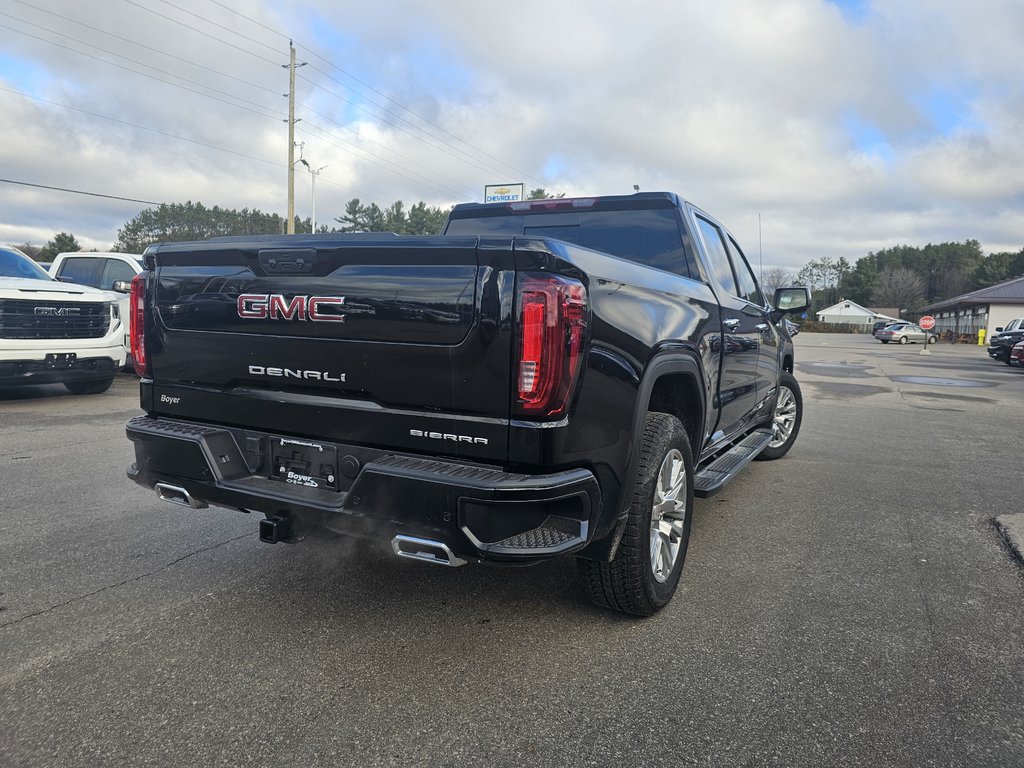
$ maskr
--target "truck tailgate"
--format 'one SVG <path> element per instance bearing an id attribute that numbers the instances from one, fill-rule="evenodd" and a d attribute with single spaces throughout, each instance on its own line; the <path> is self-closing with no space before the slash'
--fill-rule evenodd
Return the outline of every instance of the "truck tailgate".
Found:
<path id="1" fill-rule="evenodd" d="M 483 264 L 478 237 L 413 238 L 384 235 L 238 242 L 235 238 L 198 243 L 167 245 L 154 249 L 155 275 L 150 284 L 150 366 L 154 381 L 152 413 L 244 427 L 279 425 L 281 431 L 329 440 L 495 459 L 504 459 L 509 411 L 511 279 L 503 278 L 492 248 Z"/>

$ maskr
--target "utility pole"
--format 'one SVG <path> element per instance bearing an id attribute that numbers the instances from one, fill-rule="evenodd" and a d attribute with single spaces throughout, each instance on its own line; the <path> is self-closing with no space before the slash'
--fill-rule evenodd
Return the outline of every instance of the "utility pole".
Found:
<path id="1" fill-rule="evenodd" d="M 295 71 L 297 66 L 304 66 L 306 62 L 296 65 L 296 53 L 292 40 L 289 41 L 290 59 L 289 65 L 281 65 L 289 69 L 289 91 L 287 95 L 289 100 L 288 125 L 288 169 L 286 234 L 294 234 L 295 230 L 294 189 L 294 169 L 295 161 L 294 154 L 295 142 L 294 138 L 295 118 Z"/>

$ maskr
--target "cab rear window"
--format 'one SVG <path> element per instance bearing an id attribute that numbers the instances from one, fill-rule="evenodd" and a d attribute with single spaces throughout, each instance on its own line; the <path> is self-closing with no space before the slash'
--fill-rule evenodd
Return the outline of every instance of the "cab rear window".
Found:
<path id="1" fill-rule="evenodd" d="M 603 210 L 569 211 L 456 219 L 450 220 L 445 235 L 523 235 L 551 237 L 686 277 L 701 280 L 700 273 L 683 244 L 675 209 L 655 209 L 651 210 Z"/>

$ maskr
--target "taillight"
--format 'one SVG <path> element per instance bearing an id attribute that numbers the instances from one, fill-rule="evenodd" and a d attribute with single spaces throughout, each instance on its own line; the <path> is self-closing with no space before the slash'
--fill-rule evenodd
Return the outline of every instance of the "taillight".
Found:
<path id="1" fill-rule="evenodd" d="M 137 275 L 132 279 L 130 294 L 129 327 L 130 351 L 136 373 L 141 377 L 148 377 L 148 364 L 145 346 L 145 272 Z"/>
<path id="2" fill-rule="evenodd" d="M 569 404 L 581 367 L 587 320 L 587 299 L 585 287 L 578 280 L 552 275 L 519 275 L 517 290 L 518 354 L 516 364 L 516 400 L 514 410 L 520 415 L 536 418 L 562 415 Z"/>

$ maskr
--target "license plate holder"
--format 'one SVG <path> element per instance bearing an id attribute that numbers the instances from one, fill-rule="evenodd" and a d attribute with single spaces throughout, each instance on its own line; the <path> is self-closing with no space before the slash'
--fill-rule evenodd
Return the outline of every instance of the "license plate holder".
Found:
<path id="1" fill-rule="evenodd" d="M 47 369 L 61 370 L 73 368 L 77 366 L 77 353 L 50 353 L 46 354 L 44 363 Z"/>
<path id="2" fill-rule="evenodd" d="M 338 490 L 337 447 L 311 441 L 285 438 L 270 438 L 270 478 L 288 484 L 306 488 Z"/>

